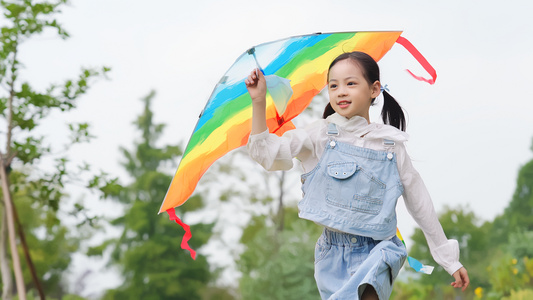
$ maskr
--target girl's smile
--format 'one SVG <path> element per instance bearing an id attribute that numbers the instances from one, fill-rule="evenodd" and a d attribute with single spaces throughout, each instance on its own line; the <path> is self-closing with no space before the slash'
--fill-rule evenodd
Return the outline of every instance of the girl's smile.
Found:
<path id="1" fill-rule="evenodd" d="M 351 103 L 351 101 L 345 100 L 338 102 L 338 106 L 341 108 L 347 108 Z"/>

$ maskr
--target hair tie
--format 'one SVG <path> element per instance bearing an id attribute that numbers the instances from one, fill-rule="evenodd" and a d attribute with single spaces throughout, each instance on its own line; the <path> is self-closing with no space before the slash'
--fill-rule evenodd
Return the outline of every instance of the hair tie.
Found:
<path id="1" fill-rule="evenodd" d="M 380 90 L 382 91 L 380 92 L 387 91 L 389 94 L 390 92 L 388 88 L 388 84 L 383 85 L 385 86 L 381 86 Z"/>

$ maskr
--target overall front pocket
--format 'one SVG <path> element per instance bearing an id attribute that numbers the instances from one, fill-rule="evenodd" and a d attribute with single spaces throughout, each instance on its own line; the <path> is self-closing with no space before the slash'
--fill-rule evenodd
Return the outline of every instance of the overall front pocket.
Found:
<path id="1" fill-rule="evenodd" d="M 331 205 L 345 209 L 375 215 L 379 214 L 383 205 L 383 196 L 386 189 L 386 185 L 376 177 L 366 171 L 355 162 L 333 162 L 328 164 L 327 169 L 327 185 L 326 202 Z"/>

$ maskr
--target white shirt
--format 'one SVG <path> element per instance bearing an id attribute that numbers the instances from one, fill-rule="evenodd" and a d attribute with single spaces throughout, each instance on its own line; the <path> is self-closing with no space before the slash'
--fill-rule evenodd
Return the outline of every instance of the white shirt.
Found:
<path id="1" fill-rule="evenodd" d="M 316 121 L 301 129 L 288 130 L 281 138 L 266 131 L 249 137 L 248 147 L 250 156 L 267 170 L 290 170 L 293 166 L 293 158 L 297 157 L 301 162 L 305 173 L 314 169 L 323 153 L 329 138 L 326 134 L 328 123 L 336 123 L 340 134 L 335 139 L 341 142 L 380 151 L 384 151 L 383 138 L 395 141 L 394 151 L 397 157 L 397 164 L 401 181 L 404 187 L 403 198 L 408 211 L 423 231 L 432 255 L 436 262 L 444 268 L 451 275 L 463 266 L 459 261 L 459 249 L 458 242 L 452 239 L 448 240 L 445 235 L 436 213 L 430 196 L 424 183 L 419 174 L 414 168 L 403 144 L 408 140 L 408 135 L 392 126 L 372 123 L 368 124 L 365 118 L 358 116 L 348 119 L 335 113 L 326 118 Z"/>

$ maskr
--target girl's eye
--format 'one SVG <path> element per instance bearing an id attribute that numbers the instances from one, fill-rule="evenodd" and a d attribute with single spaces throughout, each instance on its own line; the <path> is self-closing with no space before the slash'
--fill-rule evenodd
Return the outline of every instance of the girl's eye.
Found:
<path id="1" fill-rule="evenodd" d="M 330 88 L 335 88 L 338 86 L 335 84 L 330 84 Z"/>
<path id="2" fill-rule="evenodd" d="M 353 82 L 349 82 L 348 85 L 355 85 L 357 83 Z"/>

